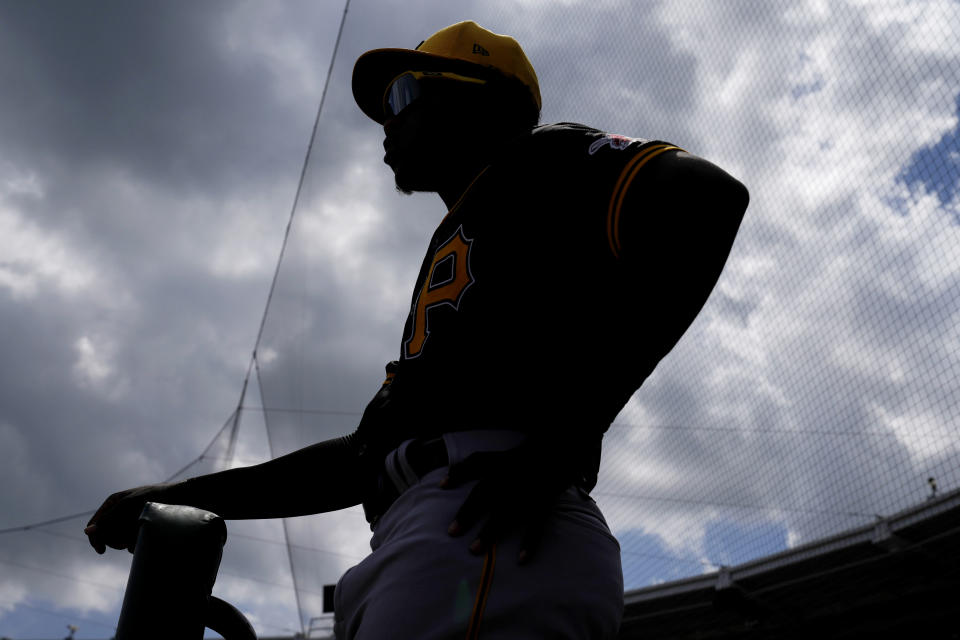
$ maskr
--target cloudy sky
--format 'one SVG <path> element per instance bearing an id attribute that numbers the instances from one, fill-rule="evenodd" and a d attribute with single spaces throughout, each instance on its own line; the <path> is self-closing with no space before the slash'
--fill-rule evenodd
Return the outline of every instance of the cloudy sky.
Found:
<path id="1" fill-rule="evenodd" d="M 934 475 L 942 492 L 960 487 L 958 433 L 960 414 L 960 101 L 960 4 L 949 2 L 666 3 L 622 1 L 352 2 L 259 352 L 260 379 L 253 377 L 241 416 L 237 462 L 256 462 L 270 455 L 261 406 L 285 410 L 269 413 L 276 452 L 349 432 L 397 350 L 412 285 L 427 241 L 445 209 L 435 195 L 399 196 L 382 161 L 381 130 L 356 108 L 348 86 L 353 62 L 365 49 L 413 46 L 441 27 L 466 18 L 519 38 L 537 70 L 544 98 L 543 122 L 577 121 L 631 136 L 666 139 L 721 165 L 751 188 L 752 203 L 722 280 L 696 323 L 629 404 L 608 433 L 597 499 L 622 543 L 626 585 L 636 587 L 709 571 L 868 522 L 925 499 Z M 0 2 L 0 355 L 0 531 L 92 510 L 112 491 L 168 478 L 205 451 L 222 452 L 220 429 L 237 405 L 273 277 L 343 10 L 340 2 Z M 111 637 L 130 562 L 126 552 L 96 556 L 81 534 L 85 516 L 0 535 L 0 638 L 59 638 L 75 623 L 79 639 Z M 265 635 L 289 634 L 300 625 L 281 522 L 232 523 L 216 593 L 238 605 Z M 306 617 L 317 614 L 315 591 L 366 554 L 368 533 L 359 511 L 350 511 L 287 522 Z M 187 473 L 211 470 L 216 463 L 206 459 Z"/>

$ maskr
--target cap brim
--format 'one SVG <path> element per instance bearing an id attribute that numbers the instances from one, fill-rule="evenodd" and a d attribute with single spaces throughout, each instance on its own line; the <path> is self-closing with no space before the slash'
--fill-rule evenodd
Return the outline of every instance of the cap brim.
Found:
<path id="1" fill-rule="evenodd" d="M 486 77 L 494 73 L 493 69 L 472 62 L 409 49 L 375 49 L 367 52 L 360 56 L 355 64 L 352 77 L 352 88 L 355 100 L 365 114 L 379 124 L 383 124 L 386 118 L 383 108 L 383 98 L 389 83 L 398 75 L 408 70 L 419 71 L 446 71 L 474 77 Z"/>

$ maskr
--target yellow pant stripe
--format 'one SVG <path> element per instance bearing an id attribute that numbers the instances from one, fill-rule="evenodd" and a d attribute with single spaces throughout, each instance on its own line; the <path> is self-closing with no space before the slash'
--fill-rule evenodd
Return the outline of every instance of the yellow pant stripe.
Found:
<path id="1" fill-rule="evenodd" d="M 493 544 L 487 553 L 482 572 L 480 584 L 477 593 L 466 636 L 467 640 L 476 640 L 479 636 L 479 630 L 484 610 L 492 583 L 493 576 L 496 559 L 496 544 Z"/>

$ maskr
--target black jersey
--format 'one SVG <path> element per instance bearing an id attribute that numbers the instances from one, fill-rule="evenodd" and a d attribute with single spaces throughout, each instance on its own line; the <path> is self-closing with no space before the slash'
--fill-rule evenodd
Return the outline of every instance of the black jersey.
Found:
<path id="1" fill-rule="evenodd" d="M 433 233 L 414 288 L 398 360 L 388 366 L 389 402 L 371 403 L 364 420 L 376 422 L 378 440 L 391 447 L 405 439 L 471 429 L 513 429 L 560 438 L 588 434 L 597 448 L 590 464 L 595 483 L 600 439 L 614 418 L 684 330 L 657 334 L 645 319 L 654 311 L 646 306 L 644 283 L 621 262 L 624 203 L 631 192 L 630 216 L 650 213 L 636 210 L 637 192 L 645 189 L 644 172 L 660 155 L 680 150 L 669 143 L 612 135 L 578 124 L 563 123 L 538 127 L 515 143 L 477 177 Z"/>

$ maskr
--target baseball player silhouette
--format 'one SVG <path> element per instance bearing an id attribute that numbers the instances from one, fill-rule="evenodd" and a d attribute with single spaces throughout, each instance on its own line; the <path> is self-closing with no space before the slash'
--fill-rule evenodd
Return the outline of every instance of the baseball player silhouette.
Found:
<path id="1" fill-rule="evenodd" d="M 603 434 L 625 403 L 677 342 L 706 301 L 723 268 L 748 203 L 747 188 L 720 168 L 667 142 L 613 135 L 574 122 L 538 126 L 541 100 L 537 75 L 517 41 L 465 21 L 441 30 L 413 49 L 377 49 L 360 56 L 353 70 L 353 94 L 362 111 L 385 129 L 384 154 L 400 192 L 437 192 L 448 209 L 431 238 L 415 285 L 398 355 L 353 434 L 314 445 L 260 465 L 226 471 L 171 484 L 140 487 L 111 495 L 85 529 L 95 549 L 133 547 L 139 511 L 147 500 L 192 505 L 232 519 L 286 517 L 330 511 L 362 503 L 373 532 L 370 555 L 342 576 L 336 590 L 337 638 L 614 638 L 622 616 L 623 586 L 618 544 L 589 493 L 596 483 Z"/>

